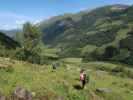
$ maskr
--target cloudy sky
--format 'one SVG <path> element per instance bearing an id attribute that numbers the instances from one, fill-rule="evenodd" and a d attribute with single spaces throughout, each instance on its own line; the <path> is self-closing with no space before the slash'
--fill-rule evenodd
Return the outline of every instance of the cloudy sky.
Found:
<path id="1" fill-rule="evenodd" d="M 0 29 L 5 29 L 7 30 L 16 28 L 20 28 L 24 22 L 31 21 L 29 22 L 36 23 L 40 21 L 51 17 L 54 16 L 66 13 L 74 13 L 83 10 L 87 9 L 91 9 L 102 6 L 106 5 L 119 4 L 127 4 L 131 5 L 133 4 L 133 0 L 0 0 Z"/>

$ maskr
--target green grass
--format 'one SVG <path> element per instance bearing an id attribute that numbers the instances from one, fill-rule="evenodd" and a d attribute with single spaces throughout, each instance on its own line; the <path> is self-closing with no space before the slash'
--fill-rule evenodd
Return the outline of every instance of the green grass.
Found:
<path id="1" fill-rule="evenodd" d="M 96 68 L 99 66 L 104 66 L 108 67 L 113 68 L 118 65 L 109 63 L 99 62 L 92 62 L 85 64 L 82 63 L 80 59 L 76 58 L 67 58 L 64 63 L 62 67 L 61 65 L 57 70 L 53 71 L 52 72 L 51 65 L 42 65 L 44 66 L 34 65 L 26 62 L 22 62 L 16 61 L 13 65 L 13 70 L 11 71 L 7 71 L 0 69 L 0 91 L 4 93 L 7 96 L 9 96 L 15 88 L 17 86 L 21 86 L 32 92 L 35 92 L 34 100 L 56 100 L 60 98 L 64 98 L 64 100 L 97 100 L 96 98 L 100 98 L 98 100 L 132 100 L 133 96 L 133 80 L 125 77 L 125 78 L 113 75 L 107 72 L 101 73 L 101 75 L 96 74 L 100 71 Z M 81 68 L 82 67 L 87 70 L 87 75 L 90 75 L 90 83 L 85 86 L 87 87 L 83 90 L 78 90 L 73 87 L 75 85 L 79 85 L 80 83 L 78 79 L 79 77 L 79 72 Z M 95 92 L 96 88 L 111 88 L 113 92 L 109 94 L 98 94 Z M 72 63 L 69 62 L 71 61 Z"/>
<path id="2" fill-rule="evenodd" d="M 65 58 L 60 60 L 66 63 L 72 63 L 77 64 L 78 62 L 78 64 L 82 62 L 82 58 Z"/>

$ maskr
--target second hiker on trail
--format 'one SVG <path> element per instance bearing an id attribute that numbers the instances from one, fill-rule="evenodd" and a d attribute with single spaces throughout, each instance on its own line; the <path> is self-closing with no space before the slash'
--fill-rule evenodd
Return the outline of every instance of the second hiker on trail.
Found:
<path id="1" fill-rule="evenodd" d="M 81 84 L 81 88 L 84 89 L 86 82 L 86 75 L 84 70 L 83 68 L 80 72 L 80 78 Z"/>
<path id="2" fill-rule="evenodd" d="M 60 65 L 57 61 L 55 64 L 55 61 L 52 65 L 52 69 L 54 70 L 58 69 L 56 68 L 60 66 Z"/>

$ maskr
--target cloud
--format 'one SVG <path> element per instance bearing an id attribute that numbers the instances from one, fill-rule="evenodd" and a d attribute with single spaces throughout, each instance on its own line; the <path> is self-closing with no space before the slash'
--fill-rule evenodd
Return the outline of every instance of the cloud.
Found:
<path id="1" fill-rule="evenodd" d="M 22 25 L 26 22 L 28 21 L 25 20 L 17 20 L 15 21 L 17 25 Z"/>
<path id="2" fill-rule="evenodd" d="M 17 13 L 7 12 L 0 12 L 0 17 L 11 17 L 19 19 L 24 18 L 29 19 L 29 17 L 23 15 L 15 14 Z"/>
<path id="3" fill-rule="evenodd" d="M 2 24 L 1 26 L 0 24 L 0 29 L 10 29 L 10 26 L 6 24 Z"/>
<path id="4" fill-rule="evenodd" d="M 21 25 L 28 21 L 33 22 L 34 22 L 33 18 L 25 16 L 26 15 L 22 15 L 10 12 L 0 12 L 0 29 L 6 29 L 7 30 L 15 28 L 20 28 L 23 26 Z"/>
<path id="5" fill-rule="evenodd" d="M 43 19 L 40 19 L 33 21 L 34 26 L 35 25 L 39 25 L 42 20 L 43 22 Z"/>

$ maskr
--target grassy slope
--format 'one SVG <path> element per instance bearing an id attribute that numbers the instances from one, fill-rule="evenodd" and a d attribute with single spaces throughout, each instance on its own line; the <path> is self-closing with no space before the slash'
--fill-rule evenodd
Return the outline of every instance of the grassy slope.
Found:
<path id="1" fill-rule="evenodd" d="M 64 65 L 63 65 L 58 69 L 56 71 L 52 72 L 50 65 L 42 65 L 44 66 L 33 65 L 29 63 L 25 62 L 21 62 L 15 61 L 13 65 L 13 71 L 11 71 L 11 70 L 7 72 L 4 70 L 0 69 L 0 91 L 4 92 L 8 96 L 14 89 L 17 85 L 23 86 L 24 87 L 32 92 L 35 92 L 36 96 L 35 95 L 34 100 L 57 100 L 57 98 L 62 97 L 66 100 L 117 100 L 132 100 L 133 96 L 133 81 L 132 79 L 124 78 L 120 78 L 122 77 L 112 75 L 107 72 L 98 75 L 96 70 L 95 68 L 99 66 L 108 66 L 111 68 L 116 66 L 118 65 L 108 63 L 100 62 L 91 62 L 87 64 L 81 64 L 80 59 L 76 59 L 72 58 L 70 60 L 68 59 L 64 59 Z M 87 84 L 86 89 L 82 90 L 77 90 L 72 87 L 75 85 L 79 85 L 79 80 L 78 82 L 80 68 L 81 66 L 87 69 L 87 74 L 91 75 L 90 76 L 90 84 Z M 113 89 L 113 93 L 109 94 L 96 94 L 95 91 L 96 88 L 102 88 L 104 87 Z M 0 61 L 4 63 L 3 61 L 1 60 L 4 60 L 0 58 Z M 8 63 L 12 61 L 7 62 L 9 61 L 5 62 L 5 63 Z"/>

